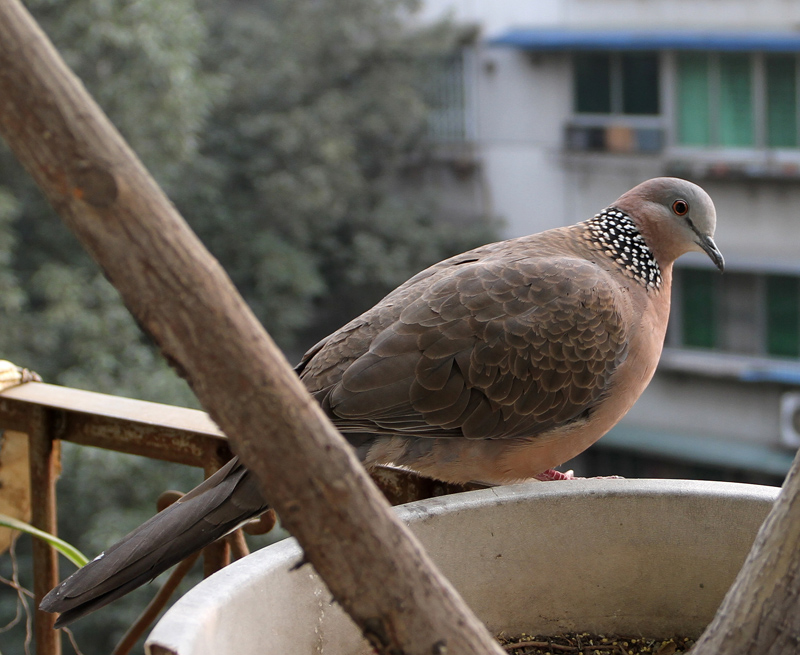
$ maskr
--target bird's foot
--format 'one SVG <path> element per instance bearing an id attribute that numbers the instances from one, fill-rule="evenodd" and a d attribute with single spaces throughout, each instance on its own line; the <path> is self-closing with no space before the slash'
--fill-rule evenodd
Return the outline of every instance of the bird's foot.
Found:
<path id="1" fill-rule="evenodd" d="M 596 476 L 589 478 L 578 477 L 574 475 L 574 471 L 570 470 L 566 472 L 561 472 L 554 469 L 549 469 L 534 477 L 536 480 L 543 481 L 577 480 L 588 479 L 623 479 L 623 477 L 615 475 L 609 476 Z"/>
<path id="2" fill-rule="evenodd" d="M 561 472 L 554 469 L 549 469 L 534 477 L 538 480 L 543 481 L 570 480 L 577 479 L 573 471 Z"/>

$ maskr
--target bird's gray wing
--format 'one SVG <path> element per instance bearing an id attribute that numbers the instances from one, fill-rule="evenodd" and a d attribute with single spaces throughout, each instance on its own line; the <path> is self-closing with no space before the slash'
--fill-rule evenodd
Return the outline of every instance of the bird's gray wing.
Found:
<path id="1" fill-rule="evenodd" d="M 547 257 L 488 258 L 440 268 L 422 284 L 406 286 L 311 350 L 300 369 L 301 378 L 344 434 L 402 434 L 420 437 L 456 437 L 491 439 L 535 436 L 586 414 L 607 393 L 611 376 L 627 355 L 628 336 L 620 311 L 620 288 L 603 269 L 580 257 L 551 256 Z"/>

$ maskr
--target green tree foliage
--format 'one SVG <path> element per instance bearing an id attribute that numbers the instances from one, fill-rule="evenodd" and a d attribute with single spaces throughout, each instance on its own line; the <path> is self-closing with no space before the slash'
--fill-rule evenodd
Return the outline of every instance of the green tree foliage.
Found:
<path id="1" fill-rule="evenodd" d="M 200 65 L 199 58 L 207 38 L 205 23 L 193 0 L 29 0 L 26 4 L 52 40 L 67 63 L 80 78 L 161 184 L 168 187 L 177 170 L 195 154 L 195 147 L 213 98 L 215 82 Z"/>
<path id="2" fill-rule="evenodd" d="M 16 313 L 3 312 L 3 321 L 13 335 L 4 341 L 3 357 L 37 370 L 48 381 L 115 393 L 184 404 L 193 402 L 189 390 L 162 362 L 122 306 L 120 300 L 8 151 L 0 152 L 0 192 L 14 199 L 13 214 L 9 242 L 14 244 L 6 274 L 13 276 L 22 292 Z M 194 155 L 199 134 L 219 86 L 214 77 L 202 69 L 199 58 L 207 36 L 202 17 L 191 0 L 177 0 L 166 3 L 155 0 L 31 0 L 27 5 L 67 61 L 161 183 L 171 190 L 179 171 Z M 6 206 L 0 201 L 0 215 Z"/>
<path id="3" fill-rule="evenodd" d="M 0 357 L 3 353 L 12 352 L 16 346 L 17 332 L 10 328 L 11 324 L 20 320 L 25 296 L 12 265 L 16 246 L 16 236 L 13 223 L 18 213 L 18 204 L 11 194 L 0 188 L 0 316 L 10 318 L 8 323 L 4 320 L 2 324 L 9 327 L 5 329 L 0 329 Z"/>
<path id="4" fill-rule="evenodd" d="M 284 346 L 292 346 L 301 329 L 310 327 L 318 337 L 362 311 L 415 272 L 437 260 L 493 237 L 485 222 L 454 225 L 437 222 L 435 198 L 416 183 L 429 152 L 426 140 L 428 107 L 423 91 L 430 62 L 454 50 L 456 32 L 444 24 L 423 30 L 409 28 L 405 13 L 408 3 L 391 0 L 348 0 L 337 3 L 287 0 L 256 3 L 208 4 L 205 10 L 213 32 L 206 60 L 227 86 L 223 101 L 216 105 L 200 144 L 200 155 L 185 169 L 192 182 L 182 185 L 176 200 L 191 223 L 221 261 L 271 334 Z"/>

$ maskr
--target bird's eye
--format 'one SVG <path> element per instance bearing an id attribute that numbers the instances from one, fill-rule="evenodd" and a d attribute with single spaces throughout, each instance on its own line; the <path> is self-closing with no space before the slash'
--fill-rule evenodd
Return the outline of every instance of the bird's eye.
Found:
<path id="1" fill-rule="evenodd" d="M 683 216 L 688 213 L 689 209 L 689 205 L 685 200 L 679 199 L 674 202 L 672 206 L 673 211 L 679 216 Z"/>

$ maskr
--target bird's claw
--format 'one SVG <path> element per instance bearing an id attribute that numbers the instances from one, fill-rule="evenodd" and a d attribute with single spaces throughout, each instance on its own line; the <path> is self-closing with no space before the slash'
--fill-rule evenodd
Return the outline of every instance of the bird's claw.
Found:
<path id="1" fill-rule="evenodd" d="M 574 475 L 574 471 L 570 470 L 566 472 L 561 472 L 554 469 L 549 469 L 534 477 L 536 480 L 543 481 L 579 480 L 586 479 L 596 479 L 600 480 L 613 479 L 625 479 L 621 476 L 614 475 L 610 476 L 594 476 L 589 478 L 579 477 Z"/>

